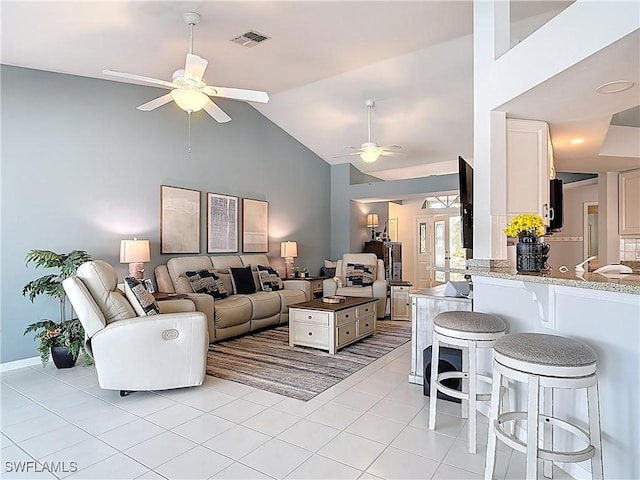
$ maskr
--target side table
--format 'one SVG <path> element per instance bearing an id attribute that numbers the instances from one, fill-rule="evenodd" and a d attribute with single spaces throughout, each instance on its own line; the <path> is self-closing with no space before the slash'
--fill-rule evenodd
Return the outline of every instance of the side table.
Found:
<path id="1" fill-rule="evenodd" d="M 323 276 L 315 276 L 311 277 L 307 276 L 308 277 L 288 277 L 283 280 L 302 280 L 310 282 L 312 299 L 322 298 L 323 294 L 323 281 L 331 277 Z"/>
<path id="2" fill-rule="evenodd" d="M 154 292 L 153 294 L 155 298 L 156 301 L 173 300 L 188 298 L 186 294 L 173 293 L 159 292 Z"/>
<path id="3" fill-rule="evenodd" d="M 408 281 L 390 281 L 389 283 L 391 291 L 391 320 L 400 320 L 411 321 L 411 304 L 409 295 L 412 283 Z"/>

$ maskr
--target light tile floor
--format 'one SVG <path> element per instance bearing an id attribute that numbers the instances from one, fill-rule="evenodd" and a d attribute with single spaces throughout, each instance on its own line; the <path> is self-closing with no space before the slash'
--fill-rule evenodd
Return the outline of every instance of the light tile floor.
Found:
<path id="1" fill-rule="evenodd" d="M 428 397 L 423 396 L 421 386 L 408 383 L 411 345 L 407 343 L 309 401 L 303 402 L 209 376 L 201 387 L 155 392 L 138 392 L 122 399 L 117 392 L 98 388 L 94 367 L 78 367 L 59 371 L 53 365 L 22 368 L 1 374 L 1 450 L 3 478 L 207 479 L 386 479 L 479 479 L 483 473 L 487 428 L 487 418 L 480 415 L 478 454 L 468 454 L 466 446 L 466 421 L 460 419 L 460 405 L 439 400 L 436 432 L 428 430 Z M 498 454 L 496 479 L 524 479 L 524 456 L 502 447 Z M 571 478 L 556 467 L 554 479 Z"/>

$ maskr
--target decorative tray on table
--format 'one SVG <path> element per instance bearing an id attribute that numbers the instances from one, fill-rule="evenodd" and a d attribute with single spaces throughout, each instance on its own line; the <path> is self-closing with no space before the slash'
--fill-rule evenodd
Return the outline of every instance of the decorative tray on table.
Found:
<path id="1" fill-rule="evenodd" d="M 342 303 L 346 302 L 346 297 L 344 296 L 326 296 L 328 297 L 323 297 L 322 300 L 324 303 L 328 303 L 333 304 Z"/>

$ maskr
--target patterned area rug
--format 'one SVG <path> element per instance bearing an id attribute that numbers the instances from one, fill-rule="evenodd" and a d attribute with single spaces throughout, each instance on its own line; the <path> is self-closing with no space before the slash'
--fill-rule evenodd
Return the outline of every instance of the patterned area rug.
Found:
<path id="1" fill-rule="evenodd" d="M 377 333 L 339 350 L 333 356 L 326 351 L 304 347 L 290 347 L 288 343 L 288 325 L 285 325 L 211 345 L 209 349 L 207 361 L 207 374 L 213 376 L 245 384 L 256 388 L 307 401 L 332 386 L 411 339 L 411 322 L 377 321 Z"/>

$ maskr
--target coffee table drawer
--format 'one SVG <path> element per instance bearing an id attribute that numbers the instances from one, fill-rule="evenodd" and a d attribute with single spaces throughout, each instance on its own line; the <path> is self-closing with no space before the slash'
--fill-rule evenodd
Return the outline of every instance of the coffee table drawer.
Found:
<path id="1" fill-rule="evenodd" d="M 325 326 L 328 326 L 329 322 L 329 313 L 322 312 L 309 310 L 294 310 L 294 321 Z"/>
<path id="2" fill-rule="evenodd" d="M 339 347 L 356 339 L 356 322 L 352 322 L 351 324 L 347 324 L 337 327 L 337 337 L 336 342 L 338 347 Z"/>
<path id="3" fill-rule="evenodd" d="M 336 317 L 336 322 L 337 326 L 338 326 L 355 322 L 356 318 L 356 309 L 351 309 L 337 312 Z"/>
<path id="4" fill-rule="evenodd" d="M 374 331 L 375 322 L 374 315 L 369 315 L 371 316 L 358 319 L 358 336 L 365 335 Z"/>
<path id="5" fill-rule="evenodd" d="M 317 347 L 326 349 L 329 341 L 328 328 L 329 327 L 312 324 L 298 323 L 294 325 L 294 343 L 298 345 Z"/>
<path id="6" fill-rule="evenodd" d="M 370 315 L 375 312 L 375 303 L 371 303 L 369 304 L 368 304 L 357 307 L 356 311 L 356 315 L 358 318 Z"/>

